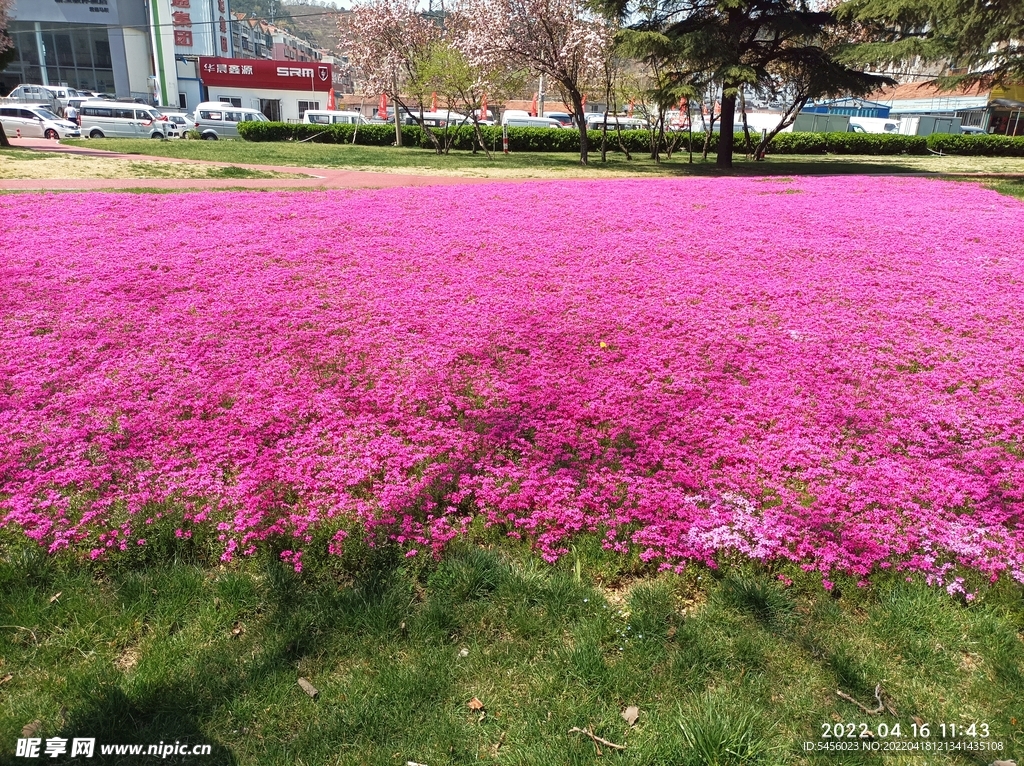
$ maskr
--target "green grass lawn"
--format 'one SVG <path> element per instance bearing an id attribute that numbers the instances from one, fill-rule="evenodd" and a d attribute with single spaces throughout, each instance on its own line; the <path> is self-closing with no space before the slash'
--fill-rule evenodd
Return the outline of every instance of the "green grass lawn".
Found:
<path id="1" fill-rule="evenodd" d="M 343 557 L 310 558 L 302 575 L 267 557 L 224 566 L 190 549 L 160 543 L 127 559 L 88 564 L 69 556 L 49 557 L 7 533 L 0 555 L 0 762 L 10 761 L 23 726 L 35 725 L 37 737 L 96 737 L 99 743 L 186 742 L 213 746 L 210 758 L 167 758 L 165 763 L 286 764 L 591 764 L 987 764 L 997 758 L 1024 757 L 1024 643 L 1024 590 L 1002 583 L 968 604 L 924 584 L 886 576 L 864 590 L 844 581 L 829 596 L 816 578 L 786 569 L 795 582 L 786 588 L 770 570 L 738 565 L 719 572 L 694 567 L 683 575 L 658 574 L 636 560 L 614 558 L 591 539 L 555 567 L 513 544 L 481 532 L 436 562 L 354 543 Z M 898 724 L 908 742 L 916 718 L 936 732 L 941 724 L 987 724 L 1002 752 L 804 753 L 802 742 L 819 740 L 823 725 L 863 722 L 871 732 Z M 839 689 L 873 709 L 876 684 L 893 712 L 871 717 L 836 695 Z M 598 745 L 572 728 L 587 729 L 625 750 Z M 640 708 L 634 727 L 620 716 L 629 705 Z M 320 692 L 312 699 L 297 683 L 305 678 Z M 140 763 L 128 757 L 101 759 L 103 763 Z"/>
<path id="2" fill-rule="evenodd" d="M 697 153 L 690 165 L 688 153 L 677 153 L 659 164 L 640 154 L 628 160 L 620 153 L 608 152 L 608 162 L 602 164 L 599 151 L 592 154 L 590 167 L 580 168 L 577 155 L 569 153 L 518 153 L 504 155 L 498 152 L 489 159 L 483 153 L 457 152 L 444 156 L 422 149 L 281 142 L 275 143 L 254 143 L 242 141 L 153 141 L 142 139 L 100 139 L 63 142 L 69 144 L 118 152 L 243 164 L 316 167 L 418 172 L 449 172 L 468 175 L 490 173 L 561 175 L 577 177 L 630 174 L 635 175 L 718 175 L 714 154 L 704 163 Z M 1024 158 L 1009 158 L 913 156 L 882 157 L 837 155 L 819 156 L 769 156 L 765 162 L 748 161 L 741 153 L 735 157 L 733 173 L 737 175 L 777 175 L 872 173 L 913 173 L 958 174 L 963 173 L 1024 174 Z"/>

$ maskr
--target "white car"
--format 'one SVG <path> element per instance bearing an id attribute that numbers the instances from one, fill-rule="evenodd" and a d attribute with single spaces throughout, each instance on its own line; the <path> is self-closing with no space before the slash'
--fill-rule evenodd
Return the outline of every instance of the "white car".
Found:
<path id="1" fill-rule="evenodd" d="M 188 131 L 195 130 L 196 124 L 189 115 L 178 113 L 170 113 L 166 112 L 162 114 L 167 119 L 168 137 L 173 137 L 182 138 Z"/>
<path id="2" fill-rule="evenodd" d="M 0 105 L 0 122 L 2 122 L 5 134 L 9 137 L 17 137 L 57 139 L 62 138 L 76 138 L 82 136 L 79 127 L 73 123 L 58 116 L 43 106 L 31 105 Z"/>

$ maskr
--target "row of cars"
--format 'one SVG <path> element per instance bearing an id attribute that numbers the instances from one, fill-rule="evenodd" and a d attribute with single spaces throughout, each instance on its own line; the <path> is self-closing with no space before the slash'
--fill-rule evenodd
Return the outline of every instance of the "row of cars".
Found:
<path id="1" fill-rule="evenodd" d="M 15 102 L 8 98 L 0 107 L 0 121 L 6 134 L 11 137 L 58 139 L 65 138 L 153 138 L 158 139 L 181 138 L 189 131 L 196 130 L 204 139 L 237 138 L 237 123 L 248 120 L 267 121 L 266 117 L 256 110 L 236 107 L 226 103 L 208 102 L 200 104 L 192 115 L 181 111 L 163 110 L 142 104 L 101 99 L 90 99 L 68 105 L 66 113 L 76 114 L 75 121 L 59 115 L 48 104 Z"/>

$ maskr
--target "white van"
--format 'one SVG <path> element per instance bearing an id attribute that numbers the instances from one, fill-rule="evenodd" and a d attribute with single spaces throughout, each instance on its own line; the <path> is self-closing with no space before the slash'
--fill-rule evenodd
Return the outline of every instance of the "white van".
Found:
<path id="1" fill-rule="evenodd" d="M 414 109 L 410 112 L 403 112 L 402 117 L 402 123 L 408 125 L 419 125 L 421 119 L 424 126 L 434 129 L 443 129 L 447 127 L 454 127 L 464 124 L 469 124 L 469 118 L 465 115 L 450 110 L 438 111 L 419 111 Z"/>
<path id="2" fill-rule="evenodd" d="M 318 124 L 322 125 L 335 124 L 355 124 L 364 125 L 370 123 L 360 112 L 350 111 L 306 110 L 301 121 L 305 124 Z"/>
<path id="3" fill-rule="evenodd" d="M 530 117 L 523 118 L 514 116 L 510 118 L 503 119 L 503 125 L 512 128 L 522 127 L 535 128 L 554 128 L 561 129 L 563 126 L 559 121 L 552 118 Z"/>
<path id="4" fill-rule="evenodd" d="M 195 130 L 199 131 L 203 140 L 217 140 L 221 138 L 238 138 L 237 123 L 248 121 L 269 121 L 267 117 L 257 110 L 252 108 L 237 107 L 225 102 L 203 102 L 197 105 L 193 115 Z"/>
<path id="5" fill-rule="evenodd" d="M 623 130 L 642 130 L 647 128 L 647 124 L 645 120 L 637 118 L 609 114 L 607 117 L 607 126 L 609 130 L 615 130 L 620 128 Z M 604 126 L 606 121 L 604 113 L 591 113 L 586 115 L 587 130 L 601 130 Z"/>
<path id="6" fill-rule="evenodd" d="M 79 109 L 79 117 L 82 134 L 92 138 L 112 137 L 117 138 L 166 138 L 168 133 L 167 121 L 155 108 L 136 103 L 101 100 L 91 100 L 82 103 Z"/>
<path id="7" fill-rule="evenodd" d="M 61 118 L 43 106 L 35 105 L 0 105 L 0 119 L 5 133 L 9 138 L 18 136 L 32 138 L 43 138 L 52 139 L 80 137 L 81 133 L 77 125 Z"/>

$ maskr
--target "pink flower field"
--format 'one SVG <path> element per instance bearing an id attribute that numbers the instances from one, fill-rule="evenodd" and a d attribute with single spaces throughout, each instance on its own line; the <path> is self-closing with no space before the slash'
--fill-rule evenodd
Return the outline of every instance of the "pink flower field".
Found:
<path id="1" fill-rule="evenodd" d="M 55 551 L 70 546 L 93 554 L 142 544 L 159 517 L 185 537 L 201 526 L 217 530 L 226 558 L 250 553 L 272 538 L 297 568 L 304 548 L 326 538 L 337 552 L 354 520 L 395 539 L 412 555 L 438 551 L 475 517 L 532 541 L 549 561 L 566 552 L 574 534 L 596 532 L 612 547 L 673 567 L 737 556 L 796 562 L 827 577 L 895 568 L 920 573 L 956 592 L 966 571 L 1024 580 L 1024 204 L 976 186 L 927 180 L 849 177 L 770 180 L 721 179 L 527 183 L 327 193 L 66 194 L 0 197 L 0 519 Z"/>

